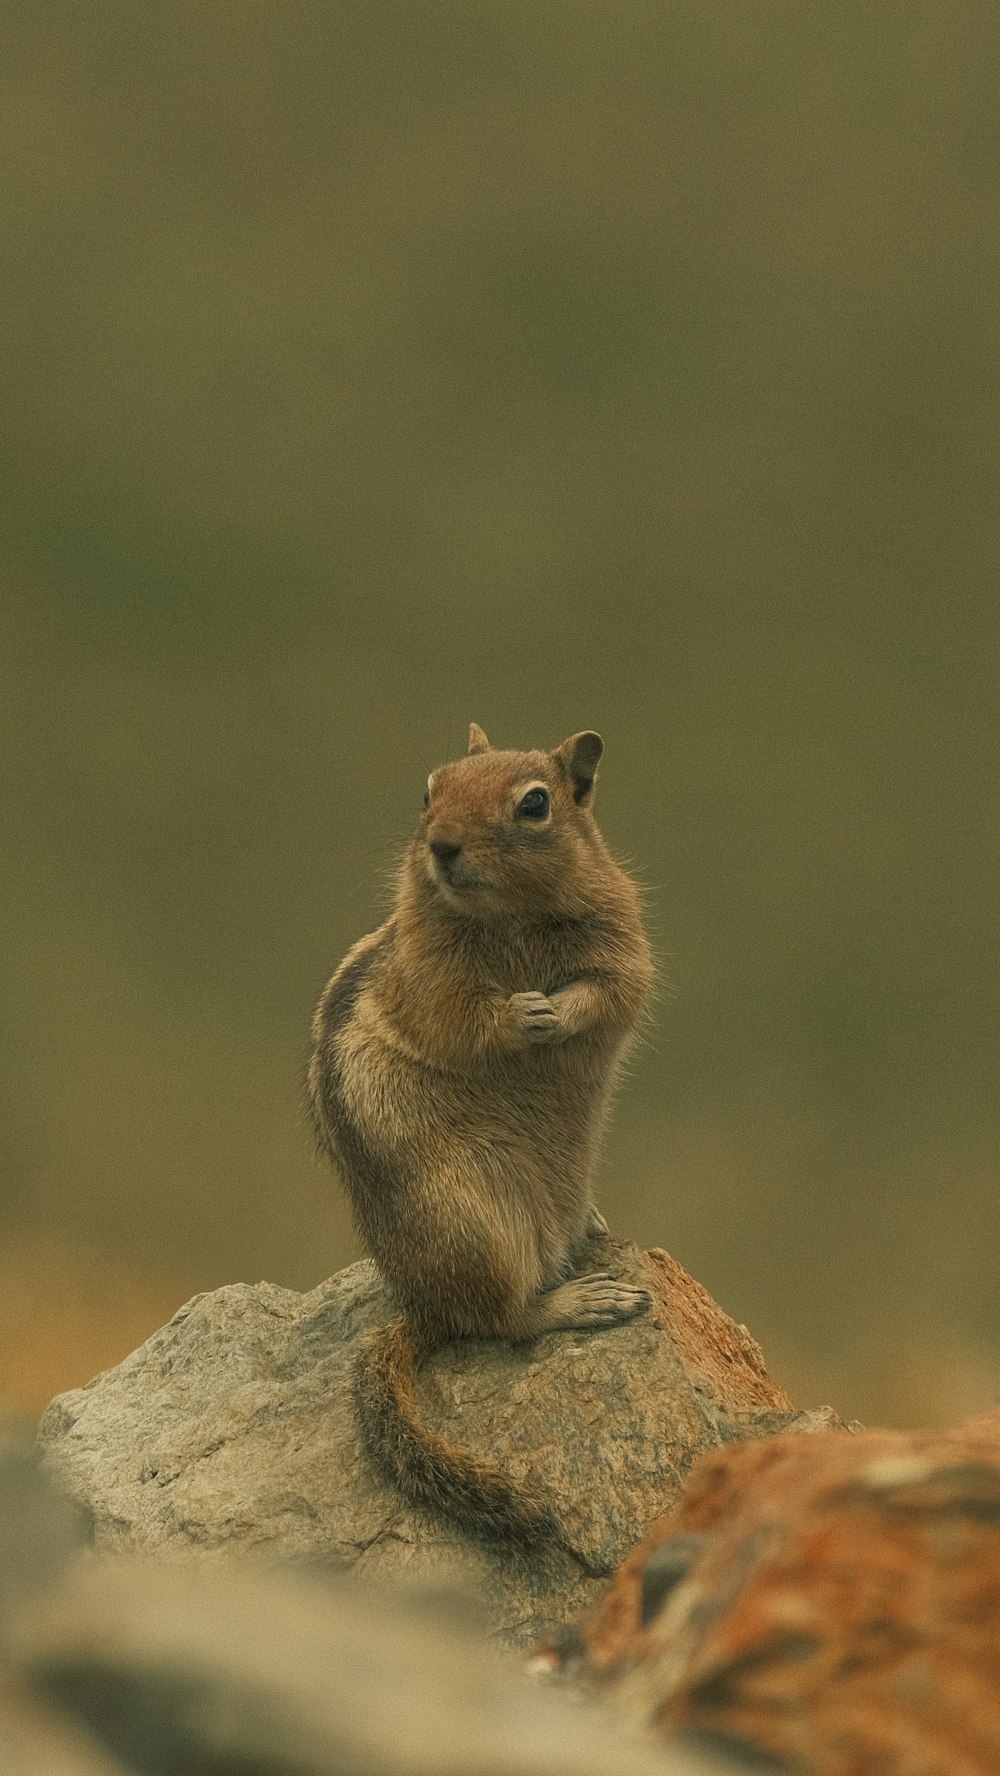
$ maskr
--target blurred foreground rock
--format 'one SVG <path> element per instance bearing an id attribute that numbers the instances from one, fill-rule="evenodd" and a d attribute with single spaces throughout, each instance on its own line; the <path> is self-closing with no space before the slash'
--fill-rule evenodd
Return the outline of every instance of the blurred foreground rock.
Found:
<path id="1" fill-rule="evenodd" d="M 632 1734 L 597 1708 L 540 1686 L 482 1640 L 481 1623 L 461 1597 L 440 1595 L 434 1603 L 396 1592 L 379 1596 L 331 1576 L 274 1570 L 257 1560 L 168 1564 L 150 1557 L 81 1553 L 71 1514 L 49 1491 L 27 1449 L 0 1450 L 0 1596 L 0 1770 L 4 1776 L 462 1776 L 717 1776 L 743 1768 L 705 1752 Z"/>
<path id="2" fill-rule="evenodd" d="M 853 1436 L 781 1437 L 718 1451 L 698 1464 L 678 1510 L 655 1526 L 580 1628 L 584 1668 L 614 1694 L 631 1723 L 703 1731 L 814 1776 L 993 1776 L 1000 1763 L 1000 1411 L 946 1433 L 861 1432 Z"/>
<path id="3" fill-rule="evenodd" d="M 432 1608 L 413 1597 L 373 1595 L 362 1587 L 238 1561 L 195 1568 L 118 1555 L 84 1564 L 59 1591 L 23 1618 L 11 1650 L 22 1683 L 57 1715 L 81 1723 L 130 1770 L 180 1776 L 244 1776 L 469 1776 L 707 1776 L 735 1767 L 709 1754 L 632 1735 L 594 1706 L 541 1686 L 481 1641 L 458 1600 Z"/>
<path id="4" fill-rule="evenodd" d="M 41 1479 L 39 1455 L 28 1428 L 0 1428 L 0 1633 L 23 1599 L 61 1570 L 68 1556 L 87 1540 L 88 1526 L 85 1515 Z"/>
<path id="5" fill-rule="evenodd" d="M 465 1340 L 438 1351 L 421 1376 L 418 1395 L 428 1423 L 551 1493 L 577 1553 L 521 1566 L 497 1549 L 460 1544 L 456 1532 L 408 1509 L 372 1474 L 356 1443 L 349 1384 L 357 1338 L 394 1309 L 371 1264 L 358 1263 L 304 1296 L 269 1284 L 231 1286 L 195 1299 L 118 1367 L 51 1403 L 39 1438 L 51 1475 L 92 1516 L 98 1549 L 210 1555 L 241 1551 L 332 1562 L 371 1578 L 460 1571 L 485 1603 L 492 1631 L 526 1642 L 588 1603 L 655 1516 L 675 1503 L 693 1457 L 730 1439 L 771 1433 L 796 1419 L 784 1394 L 767 1376 L 760 1349 L 666 1253 L 596 1239 L 582 1268 L 608 1268 L 653 1290 L 657 1305 L 652 1316 L 597 1334 L 555 1333 L 526 1348 Z"/>
<path id="6" fill-rule="evenodd" d="M 115 1776 L 121 1769 L 77 1724 L 55 1716 L 14 1677 L 8 1656 L 12 1639 L 33 1596 L 57 1583 L 84 1541 L 86 1527 L 81 1515 L 44 1483 L 30 1433 L 4 1427 L 0 1429 L 0 1771 L 3 1776 Z"/>

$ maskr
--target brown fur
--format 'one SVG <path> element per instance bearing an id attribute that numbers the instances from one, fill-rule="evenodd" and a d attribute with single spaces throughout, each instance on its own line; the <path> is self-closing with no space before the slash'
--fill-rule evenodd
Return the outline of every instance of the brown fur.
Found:
<path id="1" fill-rule="evenodd" d="M 526 1542 L 561 1538 L 550 1509 L 421 1424 L 412 1398 L 415 1366 L 436 1344 L 461 1335 L 526 1340 L 552 1329 L 612 1326 L 647 1309 L 649 1296 L 604 1274 L 567 1279 L 575 1246 L 603 1224 L 590 1199 L 590 1171 L 617 1063 L 649 997 L 653 969 L 634 884 L 608 852 L 590 810 L 602 742 L 591 732 L 574 736 L 553 753 L 496 751 L 473 723 L 468 756 L 433 772 L 421 832 L 406 849 L 393 913 L 381 928 L 355 945 L 331 979 L 315 1013 L 308 1089 L 318 1138 L 339 1168 L 363 1242 L 400 1302 L 404 1315 L 372 1335 L 359 1359 L 354 1392 L 363 1443 L 375 1466 L 408 1497 L 479 1533 Z M 549 814 L 533 820 L 519 809 L 533 786 L 549 796 Z"/>

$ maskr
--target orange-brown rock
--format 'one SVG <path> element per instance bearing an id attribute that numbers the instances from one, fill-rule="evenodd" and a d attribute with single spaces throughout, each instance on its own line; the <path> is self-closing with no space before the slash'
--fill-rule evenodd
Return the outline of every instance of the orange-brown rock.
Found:
<path id="1" fill-rule="evenodd" d="M 697 1465 L 680 1505 L 630 1557 L 631 1617 L 619 1577 L 616 1644 L 613 1613 L 597 1610 L 583 1628 L 592 1666 L 607 1671 L 629 1658 L 618 1692 L 628 1712 L 648 1724 L 718 1735 L 794 1769 L 829 1776 L 991 1776 L 1000 1770 L 1000 1411 L 946 1433 L 861 1432 L 856 1435 L 782 1436 L 714 1451 Z"/>
<path id="2" fill-rule="evenodd" d="M 603 1595 L 566 1637 L 565 1653 L 570 1657 L 582 1652 L 590 1678 L 611 1679 L 624 1668 L 655 1654 L 659 1643 L 649 1629 L 664 1598 L 706 1548 L 707 1533 L 713 1531 L 728 1508 L 772 1465 L 811 1459 L 807 1447 L 798 1449 L 798 1439 L 804 1434 L 857 1429 L 846 1425 L 830 1407 L 824 1407 L 789 1415 L 775 1413 L 775 1429 L 786 1433 L 748 1442 L 733 1442 L 699 1459 L 693 1467 L 682 1497 L 674 1507 L 658 1516 L 619 1568 Z"/>

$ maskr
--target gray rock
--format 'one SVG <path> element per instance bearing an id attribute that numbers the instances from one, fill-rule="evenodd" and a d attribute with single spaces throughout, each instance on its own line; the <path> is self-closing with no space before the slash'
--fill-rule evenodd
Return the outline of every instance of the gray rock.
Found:
<path id="1" fill-rule="evenodd" d="M 419 1378 L 420 1407 L 428 1422 L 518 1477 L 543 1486 L 555 1502 L 576 1553 L 530 1563 L 464 1540 L 455 1531 L 408 1507 L 371 1472 L 356 1443 L 349 1385 L 356 1340 L 394 1308 L 372 1265 L 359 1262 L 305 1295 L 269 1284 L 233 1285 L 193 1299 L 141 1348 L 88 1386 L 55 1399 L 42 1420 L 40 1442 L 47 1467 L 62 1489 L 91 1513 L 98 1548 L 216 1557 L 233 1550 L 342 1565 L 369 1578 L 409 1576 L 423 1581 L 458 1569 L 485 1600 L 491 1629 L 512 1640 L 531 1640 L 583 1607 L 656 1515 L 673 1505 L 694 1456 L 732 1437 L 771 1432 L 789 1422 L 791 1404 L 766 1373 L 759 1348 L 666 1253 L 594 1241 L 585 1268 L 607 1268 L 654 1291 L 655 1314 L 607 1332 L 548 1334 L 529 1347 L 465 1340 L 436 1352 Z"/>

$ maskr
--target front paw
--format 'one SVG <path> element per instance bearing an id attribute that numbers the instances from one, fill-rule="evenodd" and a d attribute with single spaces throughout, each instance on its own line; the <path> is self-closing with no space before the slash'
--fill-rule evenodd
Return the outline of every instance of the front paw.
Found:
<path id="1" fill-rule="evenodd" d="M 531 1045 L 543 1044 L 552 1040 L 558 1032 L 560 1023 L 558 1011 L 546 994 L 536 991 L 513 994 L 508 1001 L 508 1013 L 512 1029 L 524 1043 Z"/>

